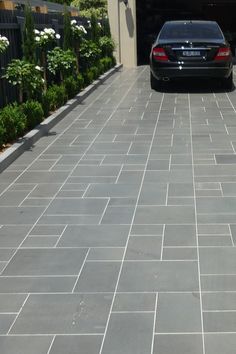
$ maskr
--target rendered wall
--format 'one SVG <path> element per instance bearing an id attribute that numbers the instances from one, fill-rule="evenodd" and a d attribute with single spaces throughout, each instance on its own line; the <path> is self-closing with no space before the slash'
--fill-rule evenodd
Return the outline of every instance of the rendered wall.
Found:
<path id="1" fill-rule="evenodd" d="M 125 6 L 123 0 L 108 0 L 108 10 L 111 28 L 112 35 L 116 43 L 116 55 L 117 61 L 122 63 L 126 67 L 135 67 L 137 64 L 137 44 L 136 21 L 136 0 L 128 0 L 128 6 Z"/>

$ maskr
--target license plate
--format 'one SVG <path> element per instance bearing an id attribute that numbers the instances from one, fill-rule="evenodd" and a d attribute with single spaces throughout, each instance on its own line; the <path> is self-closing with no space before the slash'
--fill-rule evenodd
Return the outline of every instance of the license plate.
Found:
<path id="1" fill-rule="evenodd" d="M 186 50 L 188 51 L 183 51 L 183 56 L 189 56 L 187 57 L 194 56 L 200 56 L 201 55 L 200 51 L 195 51 L 191 50 L 193 51 L 189 50 L 190 51 Z"/>

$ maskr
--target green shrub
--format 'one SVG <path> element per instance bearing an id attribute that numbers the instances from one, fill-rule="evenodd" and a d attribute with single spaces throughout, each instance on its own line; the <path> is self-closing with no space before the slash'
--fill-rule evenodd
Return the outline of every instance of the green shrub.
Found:
<path id="1" fill-rule="evenodd" d="M 85 82 L 84 81 L 84 77 L 79 73 L 76 78 L 77 86 L 77 92 L 81 91 L 81 90 L 84 86 Z"/>
<path id="2" fill-rule="evenodd" d="M 90 70 L 93 74 L 93 80 L 97 79 L 99 76 L 100 75 L 99 68 L 95 66 L 94 66 L 90 68 Z"/>
<path id="3" fill-rule="evenodd" d="M 93 72 L 89 69 L 87 70 L 83 73 L 83 74 L 85 86 L 86 86 L 93 82 L 94 76 L 93 77 Z"/>
<path id="4" fill-rule="evenodd" d="M 42 122 L 44 114 L 44 112 L 42 106 L 39 102 L 30 100 L 32 101 L 27 101 L 21 106 L 22 110 L 25 115 L 27 119 L 27 129 L 31 129 L 35 127 L 37 125 Z"/>
<path id="5" fill-rule="evenodd" d="M 75 96 L 78 91 L 78 85 L 76 79 L 72 76 L 69 77 L 64 80 L 64 84 L 67 95 L 69 99 L 73 98 Z"/>
<path id="6" fill-rule="evenodd" d="M 100 62 L 101 63 L 102 63 L 104 67 L 104 71 L 106 71 L 110 69 L 112 66 L 113 68 L 113 62 L 112 58 L 108 57 L 105 57 L 101 59 Z"/>
<path id="7" fill-rule="evenodd" d="M 16 103 L 8 105 L 1 110 L 0 115 L 0 126 L 3 127 L 2 132 L 2 134 L 5 128 L 5 134 L 4 132 L 3 139 L 4 143 L 10 142 L 14 140 L 18 137 L 22 136 L 26 129 L 27 125 L 27 119 L 21 108 Z"/>
<path id="8" fill-rule="evenodd" d="M 4 126 L 3 122 L 0 118 L 0 149 L 5 142 L 6 142 L 5 140 L 6 130 Z"/>
<path id="9" fill-rule="evenodd" d="M 115 45 L 113 39 L 107 36 L 104 36 L 99 38 L 99 46 L 102 52 L 102 56 L 106 57 L 111 57 L 113 56 L 113 52 L 115 48 Z"/>
<path id="10" fill-rule="evenodd" d="M 57 85 L 51 85 L 53 86 L 49 87 L 42 97 L 42 106 L 44 113 L 44 114 L 46 118 L 49 114 L 51 112 L 62 106 L 67 100 L 68 98 L 64 84 L 59 86 Z"/>
<path id="11" fill-rule="evenodd" d="M 86 40 L 84 39 L 81 44 L 80 47 L 79 52 L 80 60 L 80 64 L 82 71 L 84 71 L 90 67 L 94 66 L 99 60 L 101 56 L 101 50 L 97 44 L 90 40 Z"/>

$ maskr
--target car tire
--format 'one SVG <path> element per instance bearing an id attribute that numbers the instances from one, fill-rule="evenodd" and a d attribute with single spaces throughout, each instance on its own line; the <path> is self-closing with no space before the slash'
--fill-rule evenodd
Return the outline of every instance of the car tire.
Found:
<path id="1" fill-rule="evenodd" d="M 159 80 L 156 79 L 152 73 L 151 71 L 150 73 L 150 83 L 151 89 L 156 90 L 158 90 L 159 86 L 160 88 L 160 84 Z"/>
<path id="2" fill-rule="evenodd" d="M 233 88 L 233 73 L 231 72 L 230 76 L 227 78 L 223 80 L 223 84 L 225 89 L 228 90 L 232 90 Z"/>

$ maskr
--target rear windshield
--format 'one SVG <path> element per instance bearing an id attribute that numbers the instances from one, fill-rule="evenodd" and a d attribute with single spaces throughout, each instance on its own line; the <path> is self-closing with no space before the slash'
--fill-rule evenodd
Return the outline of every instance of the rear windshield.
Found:
<path id="1" fill-rule="evenodd" d="M 219 27 L 216 23 L 195 23 L 188 22 L 184 23 L 168 23 L 164 25 L 160 33 L 159 39 L 177 40 L 204 39 L 223 39 L 222 33 Z"/>

